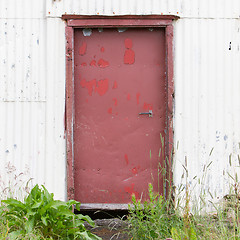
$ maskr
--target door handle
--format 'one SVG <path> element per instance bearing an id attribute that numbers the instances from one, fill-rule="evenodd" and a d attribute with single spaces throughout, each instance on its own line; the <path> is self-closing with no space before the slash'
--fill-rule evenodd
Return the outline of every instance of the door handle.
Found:
<path id="1" fill-rule="evenodd" d="M 149 110 L 149 112 L 142 112 L 138 114 L 141 115 L 148 115 L 150 117 L 154 116 L 153 115 L 153 114 L 152 110 Z"/>

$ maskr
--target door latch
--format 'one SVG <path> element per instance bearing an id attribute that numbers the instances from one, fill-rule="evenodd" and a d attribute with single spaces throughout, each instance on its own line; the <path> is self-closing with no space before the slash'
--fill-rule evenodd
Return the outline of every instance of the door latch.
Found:
<path id="1" fill-rule="evenodd" d="M 154 116 L 153 115 L 153 114 L 152 110 L 149 110 L 149 112 L 142 112 L 138 114 L 141 115 L 148 115 L 150 117 Z"/>

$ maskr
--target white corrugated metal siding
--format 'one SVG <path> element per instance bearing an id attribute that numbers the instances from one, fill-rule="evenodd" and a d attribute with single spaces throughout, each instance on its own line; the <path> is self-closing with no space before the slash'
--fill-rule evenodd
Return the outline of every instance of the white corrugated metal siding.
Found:
<path id="1" fill-rule="evenodd" d="M 176 151 L 175 162 L 176 166 L 174 171 L 175 183 L 181 183 L 181 177 L 184 171 L 182 165 L 187 157 L 187 167 L 189 171 L 189 181 L 193 188 L 196 183 L 195 190 L 199 188 L 198 179 L 206 175 L 205 182 L 205 189 L 210 191 L 214 199 L 222 196 L 228 192 L 230 175 L 235 177 L 235 173 L 239 171 L 238 155 L 240 152 L 239 144 L 240 140 L 240 130 L 238 126 L 240 122 L 240 97 L 239 93 L 240 89 L 239 80 L 240 74 L 239 70 L 240 58 L 239 45 L 240 47 L 240 21 L 237 19 L 183 19 L 177 22 L 175 29 L 175 124 L 174 128 Z M 211 164 L 206 171 L 206 166 L 210 163 Z M 232 160 L 231 165 L 229 159 L 231 155 Z M 212 149 L 212 153 L 209 157 L 209 155 Z"/>
<path id="2" fill-rule="evenodd" d="M 66 199 L 66 169 L 64 127 L 65 91 L 65 27 L 63 21 L 60 19 L 45 18 L 46 2 L 42 0 L 32 0 L 14 1 L 2 0 L 0 3 L 0 79 L 1 83 L 0 88 L 0 140 L 1 180 L 7 183 L 9 177 L 13 180 L 15 174 L 24 173 L 20 178 L 25 181 L 33 177 L 33 183 L 45 184 L 50 191 L 55 193 L 56 198 Z M 17 168 L 12 175 L 8 173 L 5 167 L 9 162 Z"/>
<path id="3" fill-rule="evenodd" d="M 103 15 L 115 15 L 168 14 L 181 16 L 174 24 L 175 33 L 174 40 L 175 51 L 174 56 L 175 109 L 174 118 L 175 160 L 174 177 L 175 183 L 178 187 L 182 180 L 183 166 L 186 157 L 191 187 L 195 184 L 194 176 L 198 175 L 195 179 L 202 178 L 204 165 L 212 162 L 207 171 L 206 183 L 214 197 L 221 197 L 228 189 L 228 173 L 232 174 L 240 169 L 229 166 L 239 165 L 238 159 L 240 136 L 240 83 L 240 50 L 240 0 L 232 0 L 104 0 L 0 0 L 0 109 L 1 113 L 0 126 L 0 159 L 5 164 L 12 162 L 20 172 L 24 170 L 26 164 L 29 168 L 29 177 L 33 177 L 35 182 L 45 183 L 49 190 L 54 192 L 57 198 L 66 198 L 66 160 L 64 130 L 65 87 L 65 38 L 64 31 L 65 23 L 61 19 L 62 14 Z M 2 168 L 1 176 L 7 175 Z M 213 147 L 212 155 L 208 155 Z M 228 161 L 231 154 L 232 160 Z"/>

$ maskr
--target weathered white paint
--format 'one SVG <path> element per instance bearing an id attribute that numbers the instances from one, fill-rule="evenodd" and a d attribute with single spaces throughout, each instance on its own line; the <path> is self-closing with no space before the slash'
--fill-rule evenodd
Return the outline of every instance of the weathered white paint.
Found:
<path id="1" fill-rule="evenodd" d="M 234 0 L 123 0 L 0 0 L 0 7 L 0 122 L 0 159 L 5 164 L 10 161 L 16 166 L 19 172 L 24 171 L 25 165 L 29 166 L 29 172 L 26 178 L 33 177 L 35 182 L 45 183 L 48 189 L 54 192 L 57 198 L 66 199 L 66 157 L 64 133 L 65 83 L 65 40 L 64 31 L 65 23 L 61 18 L 62 14 L 104 15 L 155 14 L 169 14 L 181 16 L 174 24 L 175 33 L 174 40 L 175 49 L 174 54 L 175 109 L 174 118 L 175 155 L 174 162 L 174 179 L 176 186 L 180 186 L 186 157 L 189 175 L 188 180 L 193 188 L 196 181 L 192 178 L 202 178 L 204 166 L 213 161 L 206 173 L 205 180 L 215 198 L 223 196 L 229 190 L 228 173 L 233 174 L 240 171 L 238 167 L 233 168 L 234 165 L 239 166 L 238 160 L 240 136 L 240 82 L 240 50 L 240 0 Z M 7 180 L 5 170 L 1 168 L 1 176 Z M 229 157 L 232 153 L 232 168 L 229 163 Z M 208 155 L 213 147 L 212 155 Z M 200 187 L 197 183 L 195 190 Z"/>
<path id="2" fill-rule="evenodd" d="M 215 200 L 227 193 L 229 188 L 229 174 L 235 177 L 235 173 L 239 171 L 240 164 L 237 156 L 240 152 L 239 144 L 240 140 L 240 131 L 238 125 L 240 121 L 239 71 L 240 57 L 239 47 L 240 41 L 240 21 L 236 19 L 183 19 L 176 23 L 175 30 L 175 124 L 174 128 L 175 132 L 175 146 L 179 146 L 176 151 L 175 162 L 176 166 L 174 171 L 175 183 L 180 183 L 183 170 L 184 158 L 187 158 L 189 174 L 189 181 L 192 187 L 197 189 L 202 187 L 196 182 L 206 174 L 205 184 L 205 188 L 209 188 Z M 202 169 L 212 161 L 212 163 L 206 172 Z M 232 167 L 229 163 L 229 156 L 232 155 Z M 213 147 L 211 157 L 209 155 Z M 196 180 L 192 179 L 197 176 Z"/>
<path id="3" fill-rule="evenodd" d="M 66 160 L 64 130 L 65 90 L 65 26 L 63 21 L 59 18 L 45 18 L 45 1 L 35 0 L 11 1 L 0 1 L 0 117 L 0 158 L 2 162 L 0 171 L 1 181 L 7 183 L 9 177 L 14 182 L 14 175 L 24 172 L 24 175 L 18 178 L 26 181 L 33 177 L 33 183 L 45 184 L 50 191 L 55 193 L 56 198 L 62 199 L 66 199 Z M 4 167 L 10 163 L 17 168 L 12 174 L 7 173 Z"/>

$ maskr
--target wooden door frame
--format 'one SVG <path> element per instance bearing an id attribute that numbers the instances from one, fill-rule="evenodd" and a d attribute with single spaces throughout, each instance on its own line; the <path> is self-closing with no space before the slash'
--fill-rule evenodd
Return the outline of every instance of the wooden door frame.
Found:
<path id="1" fill-rule="evenodd" d="M 167 178 L 170 184 L 172 183 L 172 162 L 173 140 L 173 108 L 174 92 L 173 69 L 173 20 L 179 19 L 177 16 L 169 15 L 150 15 L 138 16 L 134 15 L 126 16 L 93 16 L 71 15 L 63 15 L 62 19 L 66 20 L 66 26 L 65 30 L 66 40 L 66 86 L 65 119 L 65 134 L 66 140 L 67 162 L 67 195 L 68 199 L 74 199 L 75 192 L 74 183 L 74 147 L 73 136 L 74 114 L 74 28 L 102 28 L 125 27 L 158 27 L 165 28 L 166 70 L 167 101 L 166 112 L 166 128 L 165 149 L 165 153 L 167 172 Z M 93 204 L 95 209 L 112 209 L 111 204 Z M 125 209 L 127 204 L 119 204 L 118 209 Z M 169 186 L 164 186 L 167 191 Z M 89 206 L 85 206 L 85 208 L 89 208 Z M 114 209 L 116 209 L 115 205 Z"/>

